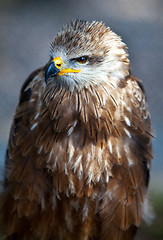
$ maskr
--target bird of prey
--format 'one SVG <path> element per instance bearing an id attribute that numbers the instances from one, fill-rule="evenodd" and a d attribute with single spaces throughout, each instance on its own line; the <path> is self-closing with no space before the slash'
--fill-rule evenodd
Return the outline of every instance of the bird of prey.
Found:
<path id="1" fill-rule="evenodd" d="M 31 74 L 25 82 L 21 90 L 20 98 L 12 124 L 6 156 L 4 181 L 1 196 L 0 223 L 6 235 L 7 240 L 128 240 L 132 240 L 142 220 L 148 216 L 149 203 L 147 193 L 152 155 L 151 142 L 153 137 L 150 116 L 146 102 L 146 98 L 142 82 L 130 74 L 130 64 L 126 47 L 121 38 L 102 23 L 94 21 L 90 22 L 79 20 L 75 20 L 64 26 L 56 36 L 50 47 L 50 58 L 47 64 Z"/>

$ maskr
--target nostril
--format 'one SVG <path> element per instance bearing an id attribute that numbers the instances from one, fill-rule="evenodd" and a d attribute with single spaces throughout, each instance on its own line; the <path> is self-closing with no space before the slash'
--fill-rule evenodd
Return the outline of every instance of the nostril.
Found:
<path id="1" fill-rule="evenodd" d="M 62 65 L 62 61 L 60 57 L 56 57 L 52 60 L 54 63 L 56 68 L 60 69 Z"/>

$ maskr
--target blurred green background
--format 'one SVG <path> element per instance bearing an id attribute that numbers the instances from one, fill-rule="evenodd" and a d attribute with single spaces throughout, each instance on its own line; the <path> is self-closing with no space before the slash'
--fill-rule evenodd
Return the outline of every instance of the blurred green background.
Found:
<path id="1" fill-rule="evenodd" d="M 163 168 L 162 160 L 163 152 L 163 93 L 162 95 L 163 86 L 163 0 L 84 0 L 34 1 L 30 0 L 26 1 L 20 0 L 0 0 L 0 158 L 1 180 L 3 175 L 4 160 L 4 156 L 13 114 L 14 114 L 19 95 L 20 89 L 24 81 L 31 72 L 48 61 L 49 53 L 49 44 L 62 25 L 73 19 L 77 18 L 87 20 L 98 20 L 102 21 L 118 34 L 122 36 L 123 41 L 127 44 L 130 57 L 133 74 L 142 80 L 146 90 L 149 108 L 151 113 L 156 138 L 153 142 L 153 145 L 155 158 L 152 163 L 152 168 L 149 195 L 153 205 L 156 216 L 152 225 L 149 226 L 144 223 L 137 236 L 137 240 L 148 240 L 152 239 L 159 240 L 163 239 L 163 176 L 162 178 Z"/>

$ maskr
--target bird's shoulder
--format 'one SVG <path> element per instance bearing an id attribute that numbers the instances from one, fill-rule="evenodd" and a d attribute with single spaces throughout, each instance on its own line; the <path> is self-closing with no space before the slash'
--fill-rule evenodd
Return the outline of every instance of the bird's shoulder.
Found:
<path id="1" fill-rule="evenodd" d="M 15 149 L 17 149 L 20 144 L 20 142 L 23 142 L 23 137 L 25 140 L 25 136 L 29 135 L 30 129 L 33 123 L 33 122 L 35 118 L 36 120 L 39 109 L 39 103 L 41 100 L 41 93 L 43 92 L 44 84 L 44 67 L 42 67 L 32 72 L 29 76 L 25 81 L 21 89 L 20 94 L 19 101 L 14 115 L 13 120 L 11 127 L 8 145 L 7 151 L 9 156 Z"/>
<path id="2" fill-rule="evenodd" d="M 139 131 L 144 135 L 148 136 L 149 138 L 153 138 L 154 136 L 152 126 L 150 113 L 148 107 L 147 99 L 143 84 L 141 80 L 137 78 L 132 75 L 130 75 L 126 83 L 126 93 L 123 100 L 124 100 L 125 104 L 125 113 L 126 111 L 128 117 L 131 121 L 131 125 Z"/>

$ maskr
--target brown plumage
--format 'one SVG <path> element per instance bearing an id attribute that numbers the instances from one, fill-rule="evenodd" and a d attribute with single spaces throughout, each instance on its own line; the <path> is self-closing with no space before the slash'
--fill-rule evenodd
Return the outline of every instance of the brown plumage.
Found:
<path id="1" fill-rule="evenodd" d="M 51 45 L 50 60 L 45 66 L 32 73 L 23 85 L 18 106 L 13 121 L 6 156 L 6 161 L 4 187 L 1 196 L 1 225 L 9 240 L 47 240 L 62 239 L 71 240 L 75 239 L 84 240 L 93 239 L 104 240 L 132 240 L 140 224 L 142 219 L 146 217 L 148 208 L 147 188 L 149 179 L 150 163 L 152 156 L 151 145 L 152 133 L 150 116 L 147 107 L 145 94 L 141 81 L 131 75 L 128 57 L 125 45 L 117 35 L 101 23 L 95 22 L 88 22 L 76 20 L 67 25 L 59 32 Z"/>

